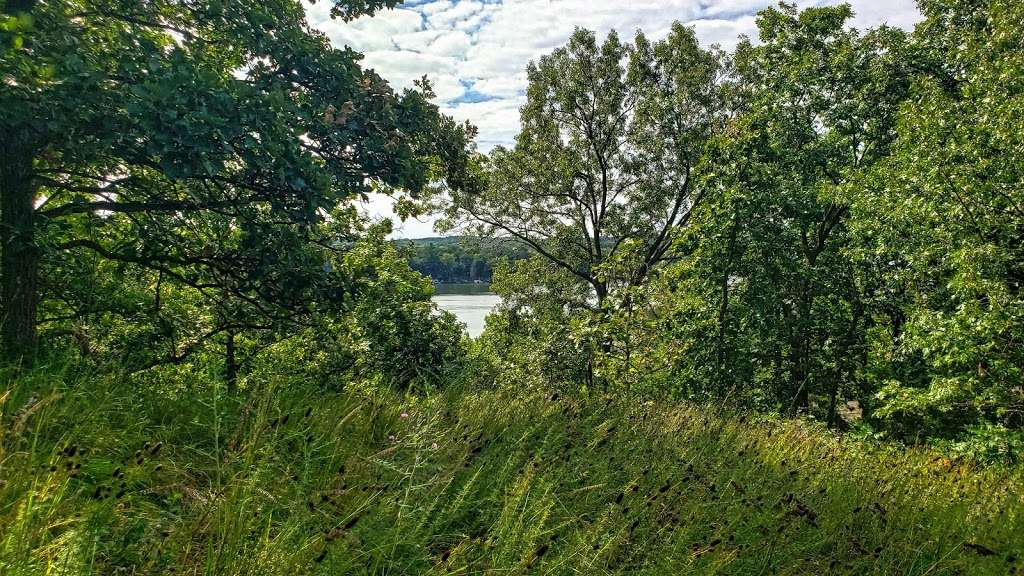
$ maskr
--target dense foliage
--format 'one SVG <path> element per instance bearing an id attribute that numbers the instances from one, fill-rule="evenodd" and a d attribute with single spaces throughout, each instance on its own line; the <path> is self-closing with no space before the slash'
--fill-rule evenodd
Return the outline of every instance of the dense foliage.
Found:
<path id="1" fill-rule="evenodd" d="M 1023 145 L 1021 3 L 997 0 L 922 1 L 923 20 L 912 34 L 883 26 L 862 32 L 849 28 L 849 6 L 797 10 L 788 4 L 760 13 L 758 42 L 744 41 L 728 56 L 696 49 L 688 32 L 677 26 L 665 41 L 651 45 L 642 35 L 625 47 L 613 33 L 600 48 L 586 31 L 529 69 L 530 86 L 517 147 L 493 152 L 481 173 L 482 184 L 455 198 L 450 214 L 479 224 L 478 232 L 512 235 L 534 248 L 534 259 L 497 271 L 494 285 L 505 301 L 484 339 L 511 381 L 592 390 L 597 385 L 700 400 L 712 398 L 775 413 L 811 415 L 837 428 L 855 422 L 860 430 L 907 442 L 938 441 L 987 458 L 1015 460 L 1024 445 L 1024 311 L 1021 293 L 1024 219 L 1020 151 Z"/>
<path id="2" fill-rule="evenodd" d="M 403 386 L 426 379 L 435 384 L 462 352 L 456 323 L 431 311 L 429 287 L 415 272 L 439 282 L 491 281 L 504 302 L 479 347 L 499 365 L 498 380 L 520 386 L 592 391 L 616 389 L 699 400 L 715 398 L 758 410 L 809 416 L 908 442 L 935 440 L 990 458 L 1013 460 L 1024 445 L 1024 360 L 1018 340 L 1024 323 L 1021 188 L 1021 7 L 1012 1 L 922 1 L 923 20 L 912 34 L 885 27 L 860 32 L 849 27 L 849 6 L 799 10 L 786 4 L 760 13 L 758 42 L 743 40 L 731 54 L 700 48 L 692 30 L 677 24 L 658 42 L 638 33 L 631 44 L 578 29 L 566 46 L 528 66 L 529 88 L 515 147 L 473 154 L 474 129 L 437 113 L 428 82 L 397 95 L 349 49 L 338 50 L 307 26 L 295 1 L 126 2 L 8 2 L 2 24 L 2 239 L 4 357 L 29 366 L 36 354 L 38 330 L 53 351 L 70 343 L 87 359 L 135 370 L 214 357 L 233 388 L 251 356 L 285 339 L 309 343 L 302 352 L 331 361 L 331 374 L 370 374 Z M 476 242 L 446 238 L 388 244 L 388 225 L 367 227 L 352 204 L 372 190 L 394 195 L 404 216 L 440 201 L 446 208 L 441 226 L 474 230 Z M 349 19 L 390 2 L 338 3 L 335 15 Z"/>
<path id="3" fill-rule="evenodd" d="M 1020 340 L 1024 330 L 1024 164 L 1020 151 L 1024 148 L 1024 4 L 998 0 L 990 2 L 922 2 L 926 18 L 915 35 L 915 59 L 929 73 L 915 76 L 912 93 L 900 111 L 893 153 L 850 185 L 851 229 L 856 236 L 850 252 L 871 275 L 870 305 L 878 311 L 868 339 L 867 377 L 877 388 L 878 416 L 897 425 L 901 436 L 926 435 L 956 436 L 966 428 L 992 451 L 1016 444 L 1017 456 L 1024 445 L 1024 349 Z"/>
<path id="4" fill-rule="evenodd" d="M 223 346 L 229 381 L 236 381 L 240 350 L 304 332 L 330 332 L 372 307 L 355 302 L 382 289 L 366 279 L 384 276 L 388 249 L 353 249 L 362 244 L 381 244 L 388 229 L 366 230 L 351 202 L 371 191 L 388 193 L 416 198 L 434 181 L 453 181 L 464 166 L 471 131 L 438 113 L 427 84 L 396 95 L 379 75 L 359 67 L 359 53 L 331 47 L 324 36 L 309 30 L 302 5 L 294 0 L 190 2 L 175 0 L 153 2 L 56 0 L 6 3 L 0 52 L 0 125 L 4 134 L 0 174 L 3 299 L 2 329 L 5 357 L 30 364 L 36 352 L 38 327 L 52 344 L 62 335 L 74 338 L 85 357 L 111 352 L 132 369 L 183 360 L 209 346 Z M 371 309 L 367 339 L 395 340 L 387 346 L 408 347 L 407 334 L 433 342 L 430 311 L 386 319 Z M 423 301 L 429 297 L 416 279 L 403 279 L 390 299 Z M 384 2 L 336 3 L 340 16 L 354 17 Z M 373 353 L 386 355 L 393 349 L 372 347 Z"/>

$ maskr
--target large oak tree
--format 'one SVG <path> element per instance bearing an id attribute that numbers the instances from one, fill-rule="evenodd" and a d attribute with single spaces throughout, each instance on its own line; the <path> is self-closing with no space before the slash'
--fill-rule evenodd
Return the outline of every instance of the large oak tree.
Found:
<path id="1" fill-rule="evenodd" d="M 359 65 L 359 53 L 331 47 L 324 36 L 309 29 L 301 3 L 294 0 L 50 0 L 18 0 L 3 4 L 0 55 L 0 128 L 3 134 L 0 174 L 3 315 L 0 327 L 5 354 L 29 358 L 36 346 L 39 303 L 62 288 L 53 270 L 83 254 L 140 267 L 200 291 L 225 307 L 228 298 L 245 305 L 245 316 L 257 312 L 274 317 L 301 308 L 330 282 L 323 259 L 310 251 L 316 245 L 338 249 L 351 214 L 343 206 L 369 191 L 420 193 L 432 181 L 455 175 L 466 153 L 466 130 L 438 113 L 423 90 L 394 93 L 383 79 Z M 335 15 L 350 19 L 395 1 L 337 1 Z"/>

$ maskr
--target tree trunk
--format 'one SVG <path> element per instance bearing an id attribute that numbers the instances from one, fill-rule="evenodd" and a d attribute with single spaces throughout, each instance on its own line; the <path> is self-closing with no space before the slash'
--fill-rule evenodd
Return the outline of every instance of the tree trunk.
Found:
<path id="1" fill-rule="evenodd" d="M 803 291 L 799 305 L 799 312 L 790 354 L 790 370 L 791 384 L 794 390 L 792 404 L 789 412 L 794 415 L 809 412 L 809 398 L 808 381 L 810 376 L 808 356 L 809 352 L 809 321 L 807 317 L 810 312 L 810 306 L 805 304 L 807 297 L 807 291 Z"/>
<path id="2" fill-rule="evenodd" d="M 791 377 L 796 388 L 790 413 L 794 415 L 806 414 L 809 410 L 809 392 L 807 386 L 808 375 L 803 359 L 804 354 L 800 351 L 796 360 L 796 364 L 791 371 Z"/>
<path id="3" fill-rule="evenodd" d="M 236 359 L 235 346 L 235 332 L 229 330 L 226 337 L 225 364 L 226 379 L 228 391 L 233 393 L 237 390 L 238 374 L 238 367 Z"/>
<path id="4" fill-rule="evenodd" d="M 3 354 L 8 359 L 30 365 L 34 358 L 37 343 L 36 330 L 38 299 L 38 282 L 39 252 L 35 242 L 35 188 L 31 176 L 32 158 L 15 144 L 8 141 L 0 143 L 0 223 L 0 241 L 2 245 L 2 258 L 0 262 L 0 294 L 3 304 L 3 313 L 0 319 L 0 339 L 3 345 Z"/>
<path id="5" fill-rule="evenodd" d="M 601 324 L 602 328 L 601 333 L 600 340 L 597 344 L 597 358 L 592 358 L 591 364 L 588 368 L 588 376 L 595 387 L 597 378 L 594 372 L 594 363 L 599 358 L 605 360 L 610 355 L 612 348 L 612 343 L 608 335 L 604 333 L 604 328 L 607 324 L 609 316 L 609 311 L 604 307 L 609 294 L 606 282 L 597 281 L 593 283 L 597 299 L 597 303 L 601 316 Z M 599 378 L 602 389 L 605 394 L 609 391 L 609 383 L 607 374 Z"/>
<path id="6" fill-rule="evenodd" d="M 719 384 L 725 384 L 726 362 L 726 340 L 729 304 L 729 281 L 732 271 L 733 257 L 739 224 L 739 209 L 734 212 L 728 240 L 725 265 L 722 274 L 720 289 L 721 293 L 718 317 L 717 354 L 718 374 Z"/>
<path id="7" fill-rule="evenodd" d="M 798 312 L 796 330 L 796 340 L 793 352 L 793 381 L 796 387 L 792 410 L 794 414 L 807 413 L 810 408 L 808 382 L 810 375 L 810 355 L 813 301 L 812 285 L 816 262 L 819 253 L 815 251 L 808 251 L 805 247 L 805 258 L 806 268 L 800 278 L 800 285 L 799 298 L 797 305 Z"/>
<path id="8" fill-rule="evenodd" d="M 831 385 L 829 401 L 828 416 L 827 425 L 829 429 L 836 429 L 838 426 L 838 414 L 837 410 L 838 390 L 839 386 L 838 381 L 834 381 Z"/>

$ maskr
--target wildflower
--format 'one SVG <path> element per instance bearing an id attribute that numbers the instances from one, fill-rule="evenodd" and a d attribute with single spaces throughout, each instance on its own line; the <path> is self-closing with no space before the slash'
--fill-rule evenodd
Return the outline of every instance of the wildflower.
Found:
<path id="1" fill-rule="evenodd" d="M 400 418 L 405 419 L 409 417 L 409 416 L 408 412 L 403 412 L 400 414 Z"/>
<path id="2" fill-rule="evenodd" d="M 394 442 L 396 439 L 395 435 L 389 435 L 388 438 L 389 441 Z"/>
<path id="3" fill-rule="evenodd" d="M 439 447 L 438 443 L 434 442 L 431 446 L 432 449 L 437 450 Z"/>

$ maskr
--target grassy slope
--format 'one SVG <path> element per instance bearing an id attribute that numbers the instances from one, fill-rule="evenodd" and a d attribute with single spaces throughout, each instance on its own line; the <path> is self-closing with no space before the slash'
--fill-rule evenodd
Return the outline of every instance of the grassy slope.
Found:
<path id="1" fill-rule="evenodd" d="M 840 441 L 804 424 L 756 421 L 692 408 L 600 400 L 582 401 L 485 391 L 414 400 L 371 390 L 324 394 L 286 378 L 260 377 L 262 390 L 240 401 L 224 397 L 203 378 L 142 382 L 106 377 L 71 381 L 40 371 L 13 387 L 0 385 L 0 573 L 7 574 L 155 574 L 619 574 L 1024 574 L 1024 522 L 1020 474 L 960 468 L 929 455 Z M 28 389 L 42 389 L 31 402 Z"/>

